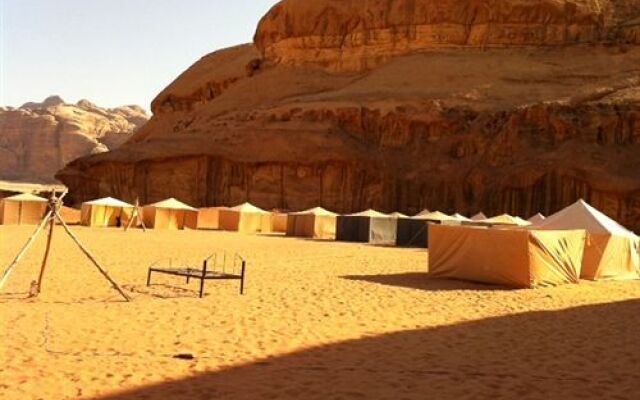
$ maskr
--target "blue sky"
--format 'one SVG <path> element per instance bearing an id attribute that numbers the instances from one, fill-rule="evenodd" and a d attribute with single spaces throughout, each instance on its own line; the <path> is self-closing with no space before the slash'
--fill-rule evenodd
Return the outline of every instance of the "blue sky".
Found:
<path id="1" fill-rule="evenodd" d="M 148 109 L 152 99 L 179 74 L 201 57 L 217 49 L 251 41 L 258 21 L 277 0 L 0 0 L 0 106 L 19 106 L 28 101 L 40 101 L 52 94 L 60 95 L 69 103 L 85 98 L 101 106 L 111 107 L 128 104 L 138 104 Z"/>

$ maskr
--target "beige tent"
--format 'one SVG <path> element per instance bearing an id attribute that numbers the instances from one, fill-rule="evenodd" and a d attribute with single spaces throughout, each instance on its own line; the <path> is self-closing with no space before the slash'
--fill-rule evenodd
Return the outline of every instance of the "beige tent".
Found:
<path id="1" fill-rule="evenodd" d="M 538 213 L 527 220 L 534 226 L 538 225 L 543 222 L 546 218 L 543 214 L 539 213 Z"/>
<path id="2" fill-rule="evenodd" d="M 515 217 L 508 214 L 504 214 L 497 216 L 480 221 L 475 221 L 478 222 L 485 223 L 489 225 L 517 226 L 522 227 L 531 225 L 531 223 L 519 217 Z"/>
<path id="3" fill-rule="evenodd" d="M 61 206 L 59 210 L 59 214 L 67 225 L 79 225 L 81 222 L 81 210 L 65 206 Z M 56 219 L 56 223 L 59 224 L 59 223 Z"/>
<path id="4" fill-rule="evenodd" d="M 201 208 L 198 210 L 197 221 L 196 225 L 197 229 L 210 230 L 216 230 L 221 229 L 220 224 L 220 211 L 229 209 L 226 207 L 210 207 L 208 208 Z"/>
<path id="5" fill-rule="evenodd" d="M 312 209 L 296 213 L 291 213 L 288 215 L 287 228 L 287 236 L 315 238 L 322 239 L 335 239 L 336 235 L 337 214 L 331 212 L 321 207 L 317 207 Z"/>
<path id="6" fill-rule="evenodd" d="M 220 228 L 224 230 L 246 233 L 271 232 L 271 213 L 261 209 L 249 203 L 245 203 L 238 206 L 220 211 Z"/>
<path id="7" fill-rule="evenodd" d="M 127 224 L 133 212 L 134 206 L 120 200 L 109 197 L 83 203 L 81 209 L 81 224 L 85 226 L 96 227 L 102 227 L 123 226 Z"/>
<path id="8" fill-rule="evenodd" d="M 570 283 L 577 283 L 579 280 L 586 234 L 584 230 L 570 231 L 540 231 L 521 229 L 493 229 L 459 226 L 431 225 L 429 235 L 429 276 L 436 278 L 452 278 L 520 288 L 528 288 L 552 286 Z"/>
<path id="9" fill-rule="evenodd" d="M 453 222 L 458 221 L 456 218 L 441 212 L 437 211 L 431 212 L 426 210 L 414 216 L 413 218 L 423 220 L 442 223 L 449 222 Z"/>
<path id="10" fill-rule="evenodd" d="M 25 193 L 5 198 L 0 200 L 0 224 L 9 225 L 38 225 L 42 220 L 47 210 L 48 202 L 46 199 L 30 194 Z"/>
<path id="11" fill-rule="evenodd" d="M 164 229 L 179 230 L 187 228 L 196 229 L 197 225 L 198 210 L 174 198 L 171 198 L 166 200 L 143 207 L 142 211 L 144 224 L 149 228 L 156 229 Z"/>
<path id="12" fill-rule="evenodd" d="M 480 212 L 471 217 L 472 222 L 473 221 L 482 221 L 487 219 L 487 216 L 482 212 Z"/>
<path id="13" fill-rule="evenodd" d="M 636 279 L 640 278 L 640 256 L 638 250 L 640 246 L 640 238 L 607 216 L 582 200 L 572 205 L 547 218 L 535 228 L 544 230 L 549 229 L 555 230 L 562 229 L 585 229 L 588 233 L 588 238 L 584 253 L 583 267 L 581 278 L 595 280 L 617 280 Z"/>
<path id="14" fill-rule="evenodd" d="M 464 222 L 468 222 L 472 221 L 471 219 L 464 216 L 458 213 L 456 213 L 452 215 L 453 218 L 459 221 Z"/>
<path id="15" fill-rule="evenodd" d="M 274 211 L 270 213 L 269 217 L 263 217 L 263 233 L 287 233 L 288 214 Z"/>

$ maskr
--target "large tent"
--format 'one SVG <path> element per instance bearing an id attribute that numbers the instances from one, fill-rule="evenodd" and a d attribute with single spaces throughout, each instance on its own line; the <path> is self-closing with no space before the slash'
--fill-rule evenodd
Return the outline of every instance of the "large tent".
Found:
<path id="1" fill-rule="evenodd" d="M 48 200 L 31 194 L 25 193 L 8 197 L 0 200 L 0 224 L 9 225 L 36 225 L 40 223 L 46 212 L 48 204 Z"/>
<path id="2" fill-rule="evenodd" d="M 287 233 L 288 214 L 274 211 L 270 213 L 267 217 L 263 217 L 263 222 L 262 233 Z"/>
<path id="3" fill-rule="evenodd" d="M 428 247 L 428 243 L 429 225 L 433 224 L 452 223 L 457 222 L 456 218 L 438 211 L 432 212 L 426 210 L 413 217 L 407 218 L 399 218 L 397 221 L 397 228 L 396 245 L 407 247 Z"/>
<path id="4" fill-rule="evenodd" d="M 575 229 L 585 229 L 588 233 L 588 239 L 585 247 L 582 273 L 581 278 L 592 280 L 617 280 L 636 279 L 640 278 L 640 256 L 639 252 L 640 240 L 636 235 L 584 201 L 580 200 L 570 206 L 547 218 L 535 228 L 544 230 Z"/>
<path id="5" fill-rule="evenodd" d="M 174 198 L 171 198 L 143 207 L 142 211 L 144 223 L 146 227 L 154 229 L 164 229 L 179 230 L 187 228 L 196 229 L 197 225 L 198 210 Z"/>
<path id="6" fill-rule="evenodd" d="M 320 207 L 317 207 L 312 209 L 300 212 L 289 214 L 287 224 L 287 236 L 302 237 L 322 239 L 335 239 L 336 235 L 337 214 Z"/>
<path id="7" fill-rule="evenodd" d="M 431 229 L 429 240 L 429 276 L 435 278 L 451 278 L 521 288 L 545 287 L 578 282 L 582 264 L 582 256 L 586 234 L 584 230 L 550 231 L 543 231 L 520 229 L 491 229 L 476 227 L 433 225 Z"/>
<path id="8" fill-rule="evenodd" d="M 83 203 L 81 209 L 81 224 L 85 226 L 96 227 L 102 227 L 121 226 L 126 225 L 133 213 L 134 206 L 120 200 L 109 197 Z"/>
<path id="9" fill-rule="evenodd" d="M 271 213 L 261 209 L 249 203 L 245 203 L 232 208 L 220 210 L 220 228 L 224 230 L 246 233 L 271 232 Z"/>
<path id="10" fill-rule="evenodd" d="M 381 213 L 371 209 L 358 213 L 337 217 L 336 236 L 336 240 L 341 241 L 366 243 L 386 245 L 395 244 L 397 231 L 397 219 L 390 215 Z"/>

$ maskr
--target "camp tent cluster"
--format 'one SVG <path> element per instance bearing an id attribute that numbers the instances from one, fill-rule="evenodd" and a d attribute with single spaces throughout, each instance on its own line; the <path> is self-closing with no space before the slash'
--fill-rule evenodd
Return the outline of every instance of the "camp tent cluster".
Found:
<path id="1" fill-rule="evenodd" d="M 399 213 L 386 214 L 370 209 L 359 213 L 340 215 L 319 207 L 299 212 L 286 213 L 265 211 L 249 203 L 231 207 L 194 208 L 174 198 L 168 199 L 142 207 L 108 197 L 83 203 L 81 211 L 62 206 L 60 213 L 67 222 L 75 222 L 92 227 L 123 226 L 130 223 L 156 229 L 212 229 L 251 233 L 284 233 L 288 236 L 409 247 L 429 247 L 429 275 L 433 277 L 461 279 L 519 287 L 535 287 L 574 283 L 579 279 L 600 280 L 617 280 L 640 279 L 640 238 L 598 210 L 581 200 L 549 217 L 537 214 L 527 220 L 506 214 L 489 218 L 481 212 L 469 218 L 459 214 L 448 215 L 438 211 L 425 210 L 412 217 Z M 22 194 L 0 199 L 0 224 L 38 224 L 46 213 L 48 200 L 31 194 Z"/>
<path id="2" fill-rule="evenodd" d="M 525 226 L 520 219 L 513 220 L 513 229 L 501 229 L 501 225 L 510 220 L 502 216 L 493 222 L 499 222 L 494 228 L 484 225 L 472 225 L 450 226 L 435 225 L 429 227 L 429 276 L 437 278 L 451 278 L 518 287 L 537 287 L 552 286 L 567 283 L 577 283 L 579 279 L 596 280 L 623 280 L 640 279 L 640 238 L 595 208 L 581 200 L 547 218 L 537 216 Z"/>

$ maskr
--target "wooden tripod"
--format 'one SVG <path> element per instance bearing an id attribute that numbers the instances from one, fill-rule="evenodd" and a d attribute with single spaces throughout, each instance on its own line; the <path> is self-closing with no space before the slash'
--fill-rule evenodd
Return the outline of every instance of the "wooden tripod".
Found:
<path id="1" fill-rule="evenodd" d="M 137 198 L 136 197 L 135 205 L 131 216 L 127 224 L 124 228 L 125 232 L 133 225 L 133 221 L 137 218 L 140 222 L 142 228 L 145 233 L 146 231 L 146 227 L 143 219 L 142 214 L 140 211 L 139 199 Z"/>
<path id="2" fill-rule="evenodd" d="M 31 295 L 36 296 L 41 292 L 43 279 L 50 251 L 56 220 L 61 224 L 66 232 L 85 255 L 111 285 L 126 301 L 131 301 L 128 296 L 100 265 L 88 250 L 78 239 L 70 229 L 59 213 L 59 209 L 62 204 L 62 200 L 67 193 L 66 191 L 62 193 L 60 197 L 56 197 L 56 193 L 54 190 L 49 199 L 47 213 L 36 230 L 28 240 L 13 261 L 7 268 L 0 279 L 0 291 L 8 279 L 11 273 L 29 249 L 43 229 L 48 225 L 48 234 L 44 256 L 42 262 L 38 280 Z"/>

